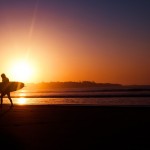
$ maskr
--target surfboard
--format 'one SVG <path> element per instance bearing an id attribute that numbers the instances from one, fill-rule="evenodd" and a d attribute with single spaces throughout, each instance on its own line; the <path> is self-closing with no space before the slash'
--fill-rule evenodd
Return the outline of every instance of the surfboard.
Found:
<path id="1" fill-rule="evenodd" d="M 24 83 L 23 82 L 11 81 L 9 83 L 5 85 L 4 83 L 0 82 L 0 93 L 5 92 L 3 93 L 7 92 L 11 92 L 16 91 L 23 88 L 24 87 Z"/>

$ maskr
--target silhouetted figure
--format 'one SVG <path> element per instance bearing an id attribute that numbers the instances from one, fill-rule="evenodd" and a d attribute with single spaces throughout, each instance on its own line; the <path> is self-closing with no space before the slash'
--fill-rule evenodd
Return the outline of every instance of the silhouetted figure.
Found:
<path id="1" fill-rule="evenodd" d="M 10 100 L 11 104 L 12 107 L 13 105 L 12 99 L 11 99 L 9 90 L 7 90 L 9 82 L 9 77 L 8 79 L 4 73 L 2 75 L 1 73 L 2 80 L 2 84 L 3 90 L 1 92 L 1 108 L 3 103 L 3 98 L 6 94 L 7 95 L 9 100 Z"/>

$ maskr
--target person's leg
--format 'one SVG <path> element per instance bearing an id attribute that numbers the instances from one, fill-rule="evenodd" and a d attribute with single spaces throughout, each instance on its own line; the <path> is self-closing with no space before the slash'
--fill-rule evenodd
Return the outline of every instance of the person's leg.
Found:
<path id="1" fill-rule="evenodd" d="M 10 96 L 10 92 L 8 93 L 7 94 L 9 101 L 10 99 L 11 105 L 12 107 L 13 105 L 13 104 L 12 100 Z"/>
<path id="2" fill-rule="evenodd" d="M 2 107 L 3 102 L 3 98 L 5 94 L 3 93 L 1 93 L 1 103 L 0 107 Z"/>

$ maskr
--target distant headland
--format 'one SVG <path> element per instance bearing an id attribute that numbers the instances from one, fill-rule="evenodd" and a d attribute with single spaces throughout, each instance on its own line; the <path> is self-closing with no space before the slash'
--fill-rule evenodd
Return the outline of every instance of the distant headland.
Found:
<path id="1" fill-rule="evenodd" d="M 47 89 L 64 88 L 91 88 L 103 91 L 118 90 L 116 91 L 120 90 L 118 91 L 126 90 L 135 91 L 150 90 L 150 85 L 126 85 L 110 83 L 99 83 L 92 81 L 85 81 L 77 82 L 70 81 L 66 82 L 48 82 L 32 83 L 27 83 L 26 86 L 31 88 L 46 89 L 47 87 Z"/>

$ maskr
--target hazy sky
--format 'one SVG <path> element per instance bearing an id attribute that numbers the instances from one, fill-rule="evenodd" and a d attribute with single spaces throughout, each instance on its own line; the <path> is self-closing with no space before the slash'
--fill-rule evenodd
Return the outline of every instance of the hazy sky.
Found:
<path id="1" fill-rule="evenodd" d="M 87 80 L 99 82 L 106 82 L 128 84 L 150 84 L 150 19 L 150 1 L 146 0 L 0 0 L 0 65 L 0 73 L 6 73 L 10 80 L 16 80 L 13 68 L 23 61 L 28 64 L 29 67 L 32 72 L 28 77 L 28 82 L 39 82 L 43 81 L 47 82 L 52 81 L 80 81 Z M 29 71 L 23 71 L 28 68 L 22 66 L 17 70 L 25 75 Z"/>

